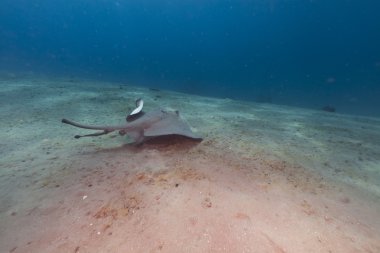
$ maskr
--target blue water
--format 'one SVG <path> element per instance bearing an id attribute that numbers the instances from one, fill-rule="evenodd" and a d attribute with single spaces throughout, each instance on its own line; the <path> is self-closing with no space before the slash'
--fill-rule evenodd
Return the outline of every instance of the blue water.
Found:
<path id="1" fill-rule="evenodd" d="M 16 73 L 29 72 L 100 80 L 117 81 L 150 87 L 183 91 L 190 93 L 319 109 L 327 105 L 334 107 L 338 112 L 365 115 L 380 116 L 380 1 L 374 0 L 241 0 L 225 1 L 179 0 L 175 1 L 145 0 L 125 1 L 85 0 L 0 0 L 0 73 Z"/>

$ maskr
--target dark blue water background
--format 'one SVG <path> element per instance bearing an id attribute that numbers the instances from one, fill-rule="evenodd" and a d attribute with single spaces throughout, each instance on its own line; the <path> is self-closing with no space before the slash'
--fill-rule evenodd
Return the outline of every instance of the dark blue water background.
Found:
<path id="1" fill-rule="evenodd" d="M 318 109 L 326 105 L 334 106 L 338 112 L 380 116 L 380 0 L 225 0 L 176 0 L 172 1 L 150 0 L 123 1 L 87 0 L 0 0 L 0 72 L 15 74 L 25 72 L 102 80 L 117 81 L 150 87 L 175 90 L 204 95 L 299 106 Z"/>

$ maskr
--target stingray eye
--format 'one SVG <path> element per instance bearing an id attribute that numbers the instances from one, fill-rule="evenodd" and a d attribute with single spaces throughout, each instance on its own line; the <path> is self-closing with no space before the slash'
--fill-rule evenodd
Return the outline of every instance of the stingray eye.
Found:
<path id="1" fill-rule="evenodd" d="M 179 111 L 177 109 L 175 112 L 178 117 L 179 115 Z"/>
<path id="2" fill-rule="evenodd" d="M 119 130 L 119 135 L 123 136 L 127 133 L 126 132 L 125 130 Z"/>

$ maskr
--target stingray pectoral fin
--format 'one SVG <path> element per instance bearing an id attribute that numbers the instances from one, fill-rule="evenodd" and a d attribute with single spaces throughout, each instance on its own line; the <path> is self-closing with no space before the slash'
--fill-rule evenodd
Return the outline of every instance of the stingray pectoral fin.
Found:
<path id="1" fill-rule="evenodd" d="M 138 144 L 143 142 L 145 138 L 142 130 L 140 131 L 131 131 L 126 134 L 129 136 L 132 140 L 133 138 L 134 143 Z"/>
<path id="2" fill-rule="evenodd" d="M 186 123 L 179 117 L 175 117 L 169 116 L 157 122 L 156 122 L 149 127 L 144 130 L 144 136 L 153 137 L 153 136 L 174 135 L 179 135 L 187 137 L 194 139 L 201 139 L 203 138 L 194 133 Z"/>

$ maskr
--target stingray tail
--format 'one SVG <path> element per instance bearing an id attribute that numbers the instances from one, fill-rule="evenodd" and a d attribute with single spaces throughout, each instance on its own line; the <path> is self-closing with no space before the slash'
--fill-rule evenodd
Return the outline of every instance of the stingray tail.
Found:
<path id="1" fill-rule="evenodd" d="M 92 133 L 94 134 L 79 135 L 75 135 L 75 138 L 78 139 L 82 137 L 87 137 L 98 136 L 111 133 L 112 132 L 116 130 L 119 130 L 120 135 L 124 135 L 125 133 L 124 126 L 92 126 L 80 124 L 70 120 L 66 119 L 62 119 L 62 123 L 70 125 L 81 128 L 95 130 L 103 130 L 102 132 Z"/>
<path id="2" fill-rule="evenodd" d="M 67 124 L 77 127 L 85 129 L 100 130 L 107 130 L 107 127 L 97 126 L 93 126 L 80 124 L 69 120 L 64 118 L 61 122 Z"/>
<path id="3" fill-rule="evenodd" d="M 61 120 L 62 123 L 68 124 L 79 128 L 95 130 L 101 130 L 111 132 L 117 130 L 125 129 L 126 127 L 125 125 L 117 126 L 96 126 L 86 125 L 74 122 L 64 118 L 64 119 Z"/>

